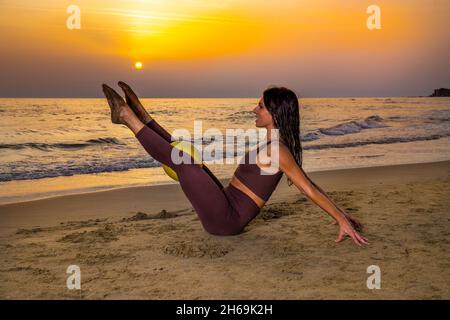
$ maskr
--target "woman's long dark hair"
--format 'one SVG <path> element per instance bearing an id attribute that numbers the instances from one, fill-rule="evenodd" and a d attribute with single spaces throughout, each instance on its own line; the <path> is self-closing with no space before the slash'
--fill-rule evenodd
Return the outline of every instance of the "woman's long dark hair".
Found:
<path id="1" fill-rule="evenodd" d="M 292 90 L 282 87 L 271 86 L 264 91 L 263 96 L 264 104 L 272 116 L 276 128 L 279 129 L 279 134 L 291 152 L 295 160 L 300 168 L 302 165 L 302 150 L 300 130 L 300 125 L 299 104 L 297 95 Z M 288 184 L 290 187 L 293 183 L 288 177 Z"/>

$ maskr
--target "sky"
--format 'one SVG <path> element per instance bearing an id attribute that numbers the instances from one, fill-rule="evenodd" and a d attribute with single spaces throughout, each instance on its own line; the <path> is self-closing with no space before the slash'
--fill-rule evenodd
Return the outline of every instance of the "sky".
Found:
<path id="1" fill-rule="evenodd" d="M 435 88 L 450 87 L 450 22 L 450 0 L 275 0 L 108 0 L 0 0 L 0 97 L 49 97 L 87 98 L 102 97 L 101 84 L 106 83 L 114 87 L 119 80 L 127 82 L 144 98 L 259 97 L 269 85 L 287 86 L 303 97 L 415 96 L 431 94 Z M 369 30 L 366 23 L 370 15 L 366 11 L 371 4 L 380 7 L 381 29 Z M 66 24 L 71 15 L 66 10 L 71 4 L 80 8 L 80 29 L 69 29 Z M 138 71 L 134 64 L 139 61 L 144 67 Z"/>

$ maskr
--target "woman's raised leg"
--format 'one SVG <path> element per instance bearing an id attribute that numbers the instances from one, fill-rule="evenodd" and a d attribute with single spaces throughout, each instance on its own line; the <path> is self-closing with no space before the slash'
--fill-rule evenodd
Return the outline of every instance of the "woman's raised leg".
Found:
<path id="1" fill-rule="evenodd" d="M 177 163 L 172 160 L 172 152 L 173 146 L 167 141 L 151 129 L 143 124 L 120 96 L 112 89 L 104 85 L 103 89 L 110 105 L 113 114 L 121 116 L 115 118 L 120 122 L 114 122 L 127 125 L 134 133 L 136 137 L 147 152 L 156 160 L 169 166 L 177 173 L 181 187 L 187 197 L 196 211 L 205 230 L 212 234 L 221 235 L 229 235 L 238 233 L 243 228 L 240 217 L 235 213 L 228 199 L 223 191 L 216 183 L 208 173 L 195 163 L 193 158 L 181 151 L 183 159 L 187 156 L 190 157 L 191 163 Z"/>
<path id="2" fill-rule="evenodd" d="M 132 109 L 141 121 L 148 127 L 154 131 L 169 143 L 175 141 L 171 134 L 161 126 L 159 124 L 155 119 L 150 116 L 144 107 L 141 103 L 139 99 L 130 86 L 125 83 L 121 81 L 118 84 L 124 92 L 127 103 Z M 220 189 L 223 189 L 223 185 L 204 163 L 203 168 L 207 173 L 213 180 Z"/>

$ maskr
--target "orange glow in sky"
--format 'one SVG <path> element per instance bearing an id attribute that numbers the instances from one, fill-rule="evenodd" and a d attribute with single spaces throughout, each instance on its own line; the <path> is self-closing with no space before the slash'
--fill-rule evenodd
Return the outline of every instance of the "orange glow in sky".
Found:
<path id="1" fill-rule="evenodd" d="M 252 95 L 256 88 L 272 83 L 284 83 L 300 87 L 309 94 L 316 95 L 323 90 L 324 84 L 338 84 L 329 91 L 331 95 L 370 95 L 370 89 L 379 84 L 391 89 L 394 83 L 413 78 L 432 79 L 432 70 L 448 70 L 449 31 L 447 20 L 450 4 L 444 0 L 429 2 L 420 0 L 374 1 L 382 10 L 382 30 L 368 30 L 366 26 L 368 2 L 356 0 L 337 1 L 333 0 L 300 1 L 288 0 L 266 1 L 240 0 L 131 0 L 80 0 L 75 4 L 80 7 L 81 26 L 80 30 L 69 30 L 66 26 L 68 2 L 61 1 L 3 0 L 0 4 L 0 28 L 7 31 L 2 36 L 0 58 L 6 70 L 20 59 L 21 68 L 15 70 L 15 77 L 26 78 L 25 84 L 32 85 L 37 73 L 47 72 L 60 82 L 64 72 L 72 72 L 72 78 L 97 80 L 107 78 L 115 73 L 127 77 L 126 66 L 145 59 L 146 67 L 136 81 L 146 81 L 160 75 L 170 84 L 184 84 L 189 74 L 192 87 L 182 86 L 194 95 L 201 96 L 200 81 L 207 81 L 212 91 L 205 91 L 205 95 L 227 96 L 227 90 L 236 95 Z M 11 78 L 3 73 L 2 82 L 9 81 L 9 89 L 0 89 L 0 94 L 9 95 L 22 92 L 11 82 Z M 391 92 L 406 93 L 407 85 L 402 85 L 397 90 L 385 90 L 387 94 Z M 160 90 L 161 95 L 169 95 L 176 87 Z M 78 94 L 90 95 L 92 91 L 86 88 Z M 248 86 L 249 92 L 240 87 L 240 81 Z M 233 85 L 219 94 L 221 86 Z M 441 75 L 440 83 L 448 81 L 448 77 Z M 433 62 L 433 66 L 419 66 Z M 204 79 L 193 79 L 194 74 Z"/>

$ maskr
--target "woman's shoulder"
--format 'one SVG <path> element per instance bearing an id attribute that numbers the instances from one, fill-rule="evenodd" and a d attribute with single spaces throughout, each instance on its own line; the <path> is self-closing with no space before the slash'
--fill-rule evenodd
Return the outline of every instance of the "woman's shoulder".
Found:
<path id="1" fill-rule="evenodd" d="M 288 164 L 292 164 L 292 162 L 295 162 L 295 159 L 291 151 L 287 145 L 281 141 L 280 140 L 279 147 L 279 159 L 280 163 Z"/>
<path id="2" fill-rule="evenodd" d="M 278 140 L 273 140 L 268 142 L 268 143 L 272 144 L 272 147 L 268 147 L 267 150 L 267 154 L 270 158 L 272 156 L 272 152 L 276 151 L 277 152 L 280 159 L 293 158 L 293 157 L 289 148 L 281 139 L 276 139 Z M 271 148 L 275 146 L 276 149 Z"/>
<path id="3" fill-rule="evenodd" d="M 279 139 L 278 142 L 279 149 L 283 151 L 284 152 L 290 152 L 290 150 L 286 142 L 281 139 Z"/>

